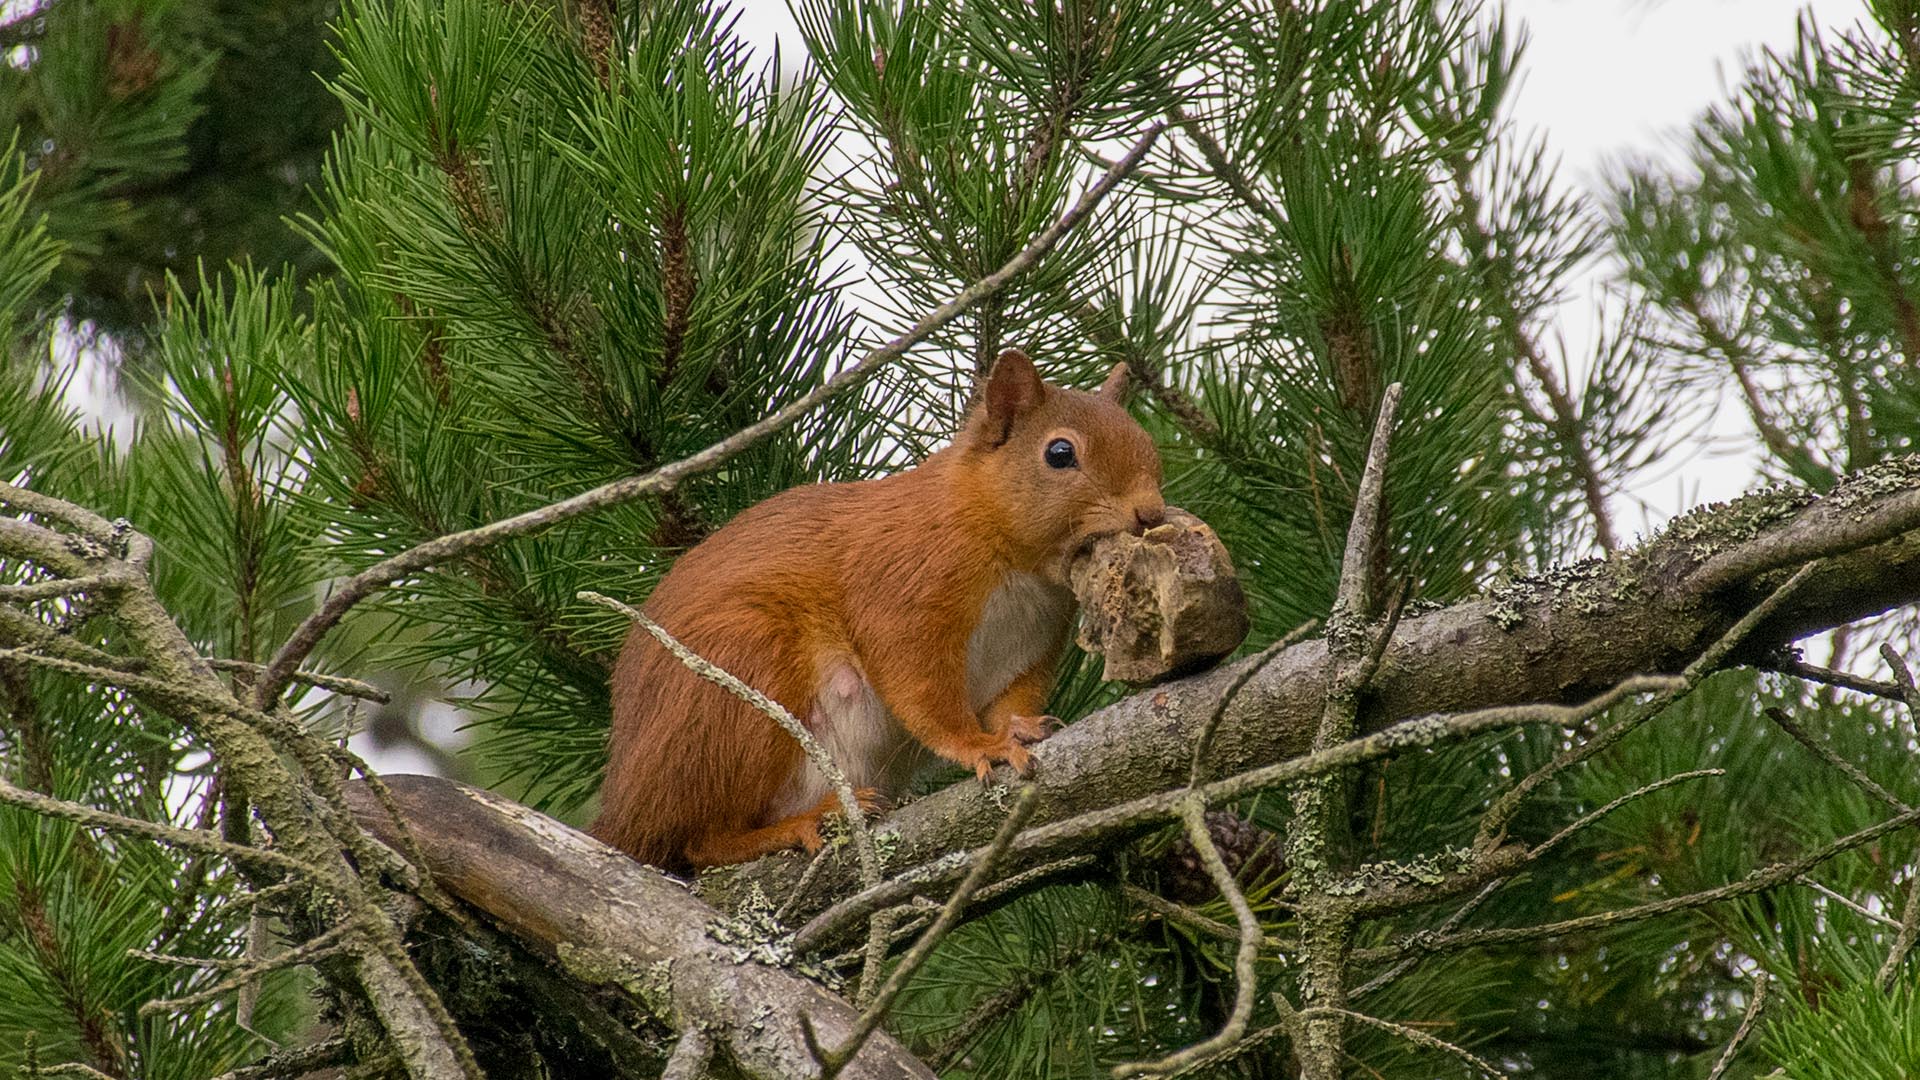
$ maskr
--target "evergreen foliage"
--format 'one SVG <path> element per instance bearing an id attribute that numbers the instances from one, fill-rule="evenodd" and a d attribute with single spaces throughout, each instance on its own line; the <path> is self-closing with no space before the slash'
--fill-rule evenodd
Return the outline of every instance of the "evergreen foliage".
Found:
<path id="1" fill-rule="evenodd" d="M 967 0 L 795 0 L 805 57 L 755 55 L 719 2 L 508 4 L 490 0 L 349 0 L 333 5 L 50 0 L 1 25 L 0 120 L 15 130 L 0 170 L 0 478 L 129 520 L 155 540 L 159 595 L 205 653 L 263 663 L 334 580 L 405 548 L 683 458 L 820 384 L 858 351 L 1018 252 L 1150 122 L 1172 123 L 1150 162 L 1052 256 L 861 390 L 666 495 L 485 549 L 402 582 L 353 614 L 324 666 L 437 681 L 466 712 L 479 776 L 576 822 L 598 784 L 622 619 L 575 597 L 584 588 L 639 602 L 677 555 L 742 509 L 790 485 L 884 474 L 945 441 L 990 358 L 1018 343 L 1056 380 L 1085 384 L 1124 359 L 1144 386 L 1136 411 L 1163 446 L 1170 499 L 1214 524 L 1244 575 L 1259 648 L 1329 609 L 1381 391 L 1405 385 L 1377 565 L 1421 602 L 1453 602 L 1527 572 L 1628 545 L 1615 510 L 1638 475 L 1674 457 L 1721 397 L 1744 409 L 1766 475 L 1818 488 L 1920 443 L 1920 317 L 1913 156 L 1920 143 L 1920 3 L 1874 0 L 1872 23 L 1802 27 L 1795 50 L 1755 58 L 1738 88 L 1690 131 L 1691 168 L 1635 162 L 1596 204 L 1556 175 L 1550 142 L 1507 118 L 1527 38 L 1497 5 L 1433 0 Z M 1894 1080 L 1920 1072 L 1915 959 L 1877 985 L 1920 865 L 1910 830 L 1826 863 L 1804 885 L 1571 937 L 1431 957 L 1353 1006 L 1462 1046 L 1515 1076 L 1706 1077 L 1745 1011 L 1755 971 L 1776 981 L 1759 1033 L 1727 1075 Z M 1764 715 L 1778 707 L 1909 805 L 1920 802 L 1915 715 L 1885 701 L 1746 671 L 1725 673 L 1597 759 L 1555 776 L 1513 824 L 1513 839 L 1539 844 L 1585 813 L 1679 772 L 1725 770 L 1637 797 L 1576 834 L 1478 909 L 1470 925 L 1522 927 L 1710 888 L 1884 818 L 1888 812 Z M 286 929 L 248 916 L 231 868 L 153 844 L 0 808 L 0 1067 L 78 1061 L 114 1077 L 211 1077 L 306 1033 L 316 1014 L 296 975 L 190 1009 L 140 1012 L 219 978 L 134 951 L 230 960 Z M 1050 886 L 961 926 L 914 981 L 889 1026 L 948 1077 L 1088 1077 L 1204 1039 L 1233 999 L 1232 943 L 1149 908 L 1124 887 L 1176 894 L 1169 832 L 1113 850 L 1100 880 Z M 138 817 L 245 832 L 258 826 L 178 720 L 123 693 L 0 657 L 0 767 L 13 784 Z M 1533 729 L 1397 757 L 1354 778 L 1345 863 L 1429 858 L 1471 844 L 1478 813 L 1572 739 Z M 135 347 L 140 423 L 110 434 L 78 411 L 71 326 L 87 319 Z M 1612 257 L 1620 296 L 1591 355 L 1567 355 L 1550 323 L 1576 272 Z M 1460 1058 L 1357 1025 L 1346 1036 L 1352 1076 L 1472 1076 Z M 1912 610 L 1833 636 L 1833 666 L 1870 669 L 1882 640 L 1912 653 Z M 26 607 L 32 622 L 102 649 L 111 644 L 83 604 L 51 599 Z M 1291 1076 L 1284 1040 L 1262 1039 L 1197 1075 Z M 1053 704 L 1070 721 L 1120 693 L 1077 657 Z M 1255 1027 L 1279 1023 L 1271 991 L 1297 999 L 1297 965 L 1263 952 Z M 1363 926 L 1357 949 L 1442 925 L 1457 901 Z M 1283 877 L 1249 887 L 1267 934 L 1293 933 Z M 301 697 L 300 721 L 344 732 L 360 719 L 320 694 Z M 1281 844 L 1288 802 L 1269 794 L 1236 809 Z M 1230 927 L 1228 902 L 1209 893 L 1192 910 Z M 27 643 L 31 628 L 0 620 L 0 647 Z"/>

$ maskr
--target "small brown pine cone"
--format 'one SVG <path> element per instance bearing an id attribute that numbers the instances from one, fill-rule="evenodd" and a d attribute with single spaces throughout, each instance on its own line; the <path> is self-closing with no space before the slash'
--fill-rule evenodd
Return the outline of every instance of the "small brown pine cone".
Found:
<path id="1" fill-rule="evenodd" d="M 1229 809 L 1206 812 L 1205 819 L 1210 836 L 1228 870 L 1245 889 L 1269 880 L 1282 870 L 1281 838 Z M 1194 847 L 1185 836 L 1181 836 L 1169 849 L 1162 866 L 1163 894 L 1173 901 L 1188 904 L 1204 903 L 1220 895 Z"/>

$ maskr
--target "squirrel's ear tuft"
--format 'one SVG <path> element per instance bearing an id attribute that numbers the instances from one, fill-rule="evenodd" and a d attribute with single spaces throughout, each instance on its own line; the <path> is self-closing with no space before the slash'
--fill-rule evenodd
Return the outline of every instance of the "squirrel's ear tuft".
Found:
<path id="1" fill-rule="evenodd" d="M 1096 395 L 1124 407 L 1131 388 L 1131 374 L 1128 365 L 1123 362 L 1117 362 L 1096 391 Z"/>
<path id="2" fill-rule="evenodd" d="M 1008 349 L 999 355 L 988 377 L 984 395 L 985 425 L 984 429 L 988 445 L 996 447 L 1007 442 L 1016 419 L 1040 404 L 1047 391 L 1032 362 L 1026 354 L 1016 349 Z"/>

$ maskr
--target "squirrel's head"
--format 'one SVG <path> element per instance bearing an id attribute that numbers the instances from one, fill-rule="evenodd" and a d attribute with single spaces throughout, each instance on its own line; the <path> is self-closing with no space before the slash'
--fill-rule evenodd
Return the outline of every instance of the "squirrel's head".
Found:
<path id="1" fill-rule="evenodd" d="M 1067 562 L 1085 545 L 1100 536 L 1123 532 L 1140 533 L 1163 522 L 1165 505 L 1160 492 L 1162 466 L 1153 440 L 1123 407 L 1130 376 L 1125 364 L 1116 364 L 1098 390 L 1091 393 L 1045 384 L 1024 352 L 1009 349 L 999 356 L 973 407 L 959 442 L 972 467 L 966 471 L 969 481 L 981 486 L 971 497 L 997 511 L 998 520 L 1013 523 L 1012 555 L 1028 569 L 1056 582 L 1065 582 Z"/>

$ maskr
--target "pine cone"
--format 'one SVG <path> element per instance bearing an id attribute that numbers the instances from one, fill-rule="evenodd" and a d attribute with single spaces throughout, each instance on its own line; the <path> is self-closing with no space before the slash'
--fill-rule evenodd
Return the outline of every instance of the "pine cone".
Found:
<path id="1" fill-rule="evenodd" d="M 1209 833 L 1228 870 L 1245 889 L 1269 880 L 1284 868 L 1280 850 L 1282 839 L 1229 809 L 1206 812 L 1205 819 Z M 1219 892 L 1190 841 L 1183 834 L 1169 849 L 1162 866 L 1163 895 L 1174 901 L 1191 905 L 1206 902 L 1218 896 Z"/>

